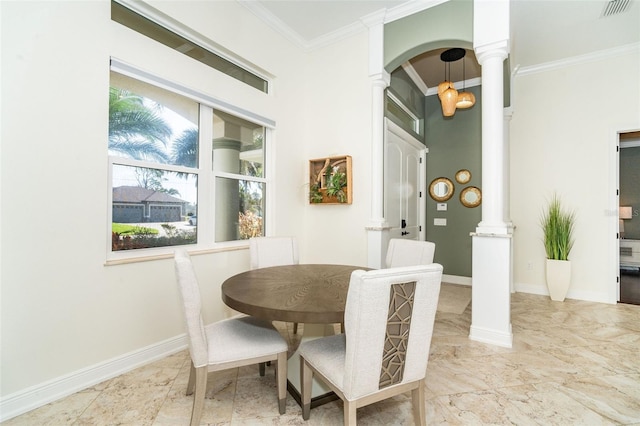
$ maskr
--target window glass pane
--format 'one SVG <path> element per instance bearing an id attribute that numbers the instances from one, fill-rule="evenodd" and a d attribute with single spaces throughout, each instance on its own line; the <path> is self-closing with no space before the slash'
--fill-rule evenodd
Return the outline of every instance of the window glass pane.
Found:
<path id="1" fill-rule="evenodd" d="M 109 95 L 109 154 L 126 158 L 191 167 L 198 167 L 198 103 L 190 99 L 112 71 Z"/>
<path id="2" fill-rule="evenodd" d="M 406 110 L 396 103 L 394 100 L 387 96 L 386 99 L 386 109 L 388 114 L 396 118 L 403 127 L 408 130 L 411 130 L 418 134 L 421 134 L 421 130 L 417 119 L 406 112 Z"/>
<path id="3" fill-rule="evenodd" d="M 197 174 L 181 173 L 158 169 L 114 164 L 112 171 L 112 251 L 190 244 L 197 243 Z"/>
<path id="4" fill-rule="evenodd" d="M 185 38 L 113 1 L 111 3 L 111 16 L 113 20 L 122 24 L 152 39 L 184 54 L 206 65 L 259 90 L 266 93 L 268 89 L 268 85 L 267 81 L 243 68 Z"/>
<path id="5" fill-rule="evenodd" d="M 232 173 L 255 177 L 264 177 L 264 148 L 265 128 L 259 125 L 223 112 L 214 111 L 213 124 L 213 171 Z"/>
<path id="6" fill-rule="evenodd" d="M 265 184 L 259 182 L 217 177 L 216 182 L 216 195 L 215 212 L 216 222 L 215 226 L 216 242 L 232 241 L 264 235 L 263 219 L 264 215 L 264 205 Z"/>

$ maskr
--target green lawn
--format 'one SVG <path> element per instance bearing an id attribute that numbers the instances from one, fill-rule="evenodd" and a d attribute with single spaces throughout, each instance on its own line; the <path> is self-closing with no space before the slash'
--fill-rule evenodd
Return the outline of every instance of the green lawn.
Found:
<path id="1" fill-rule="evenodd" d="M 145 235 L 154 234 L 158 234 L 159 231 L 156 229 L 125 224 L 117 223 L 112 223 L 112 232 L 117 233 L 121 235 L 128 235 L 147 234 Z"/>

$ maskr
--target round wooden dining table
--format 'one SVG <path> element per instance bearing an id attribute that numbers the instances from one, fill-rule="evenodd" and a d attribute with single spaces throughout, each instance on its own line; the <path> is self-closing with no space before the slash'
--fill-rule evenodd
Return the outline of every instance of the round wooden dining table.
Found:
<path id="1" fill-rule="evenodd" d="M 356 266 L 325 264 L 299 264 L 255 269 L 228 278 L 222 285 L 222 299 L 225 304 L 238 311 L 267 320 L 275 320 L 289 322 L 325 324 L 342 322 L 349 283 L 352 271 L 359 269 L 370 269 Z"/>
<path id="2" fill-rule="evenodd" d="M 279 321 L 301 323 L 303 328 L 301 342 L 333 334 L 334 324 L 343 322 L 346 299 L 351 275 L 354 270 L 369 270 L 370 268 L 356 266 L 325 264 L 299 264 L 255 269 L 234 275 L 222 283 L 222 300 L 228 306 L 240 312 L 270 321 Z M 288 359 L 288 390 L 293 397 L 300 405 L 300 377 L 299 356 L 296 350 Z M 313 379 L 311 407 L 316 407 L 337 398 L 324 384 Z"/>

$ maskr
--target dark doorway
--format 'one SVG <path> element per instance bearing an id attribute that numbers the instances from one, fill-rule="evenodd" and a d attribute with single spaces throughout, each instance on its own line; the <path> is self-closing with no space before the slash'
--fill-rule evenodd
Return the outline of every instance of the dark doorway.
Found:
<path id="1" fill-rule="evenodd" d="M 640 268 L 622 268 L 620 271 L 620 303 L 624 303 L 640 305 Z"/>

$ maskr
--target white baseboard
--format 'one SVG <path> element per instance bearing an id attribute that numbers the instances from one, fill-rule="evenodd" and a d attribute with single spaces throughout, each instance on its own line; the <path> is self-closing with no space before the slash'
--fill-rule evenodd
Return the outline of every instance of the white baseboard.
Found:
<path id="1" fill-rule="evenodd" d="M 615 304 L 617 301 L 612 301 L 607 293 L 576 290 L 569 289 L 566 296 L 567 299 L 572 299 L 602 303 Z M 515 283 L 515 288 L 516 292 L 526 293 L 538 295 L 549 296 L 549 293 L 546 284 L 538 285 L 522 283 Z"/>
<path id="2" fill-rule="evenodd" d="M 532 294 L 539 295 L 550 296 L 546 285 L 541 286 L 532 284 L 524 283 L 519 283 L 515 282 L 514 287 L 516 292 Z"/>
<path id="3" fill-rule="evenodd" d="M 187 338 L 184 334 L 120 356 L 55 379 L 45 382 L 0 398 L 0 421 L 4 421 L 72 394 L 152 362 L 163 358 L 187 348 Z"/>
<path id="4" fill-rule="evenodd" d="M 465 285 L 470 286 L 472 285 L 472 281 L 471 277 L 460 276 L 450 275 L 443 274 L 442 278 L 442 282 L 444 282 L 454 284 Z"/>
<path id="5" fill-rule="evenodd" d="M 511 331 L 511 327 L 509 324 L 509 332 L 503 332 L 484 328 L 471 325 L 469 337 L 471 340 L 503 347 L 511 348 L 513 341 L 513 334 Z"/>

